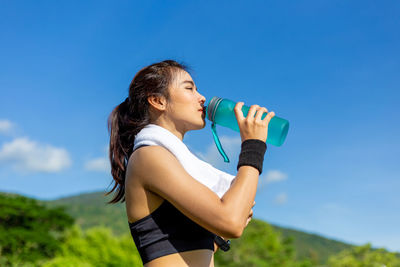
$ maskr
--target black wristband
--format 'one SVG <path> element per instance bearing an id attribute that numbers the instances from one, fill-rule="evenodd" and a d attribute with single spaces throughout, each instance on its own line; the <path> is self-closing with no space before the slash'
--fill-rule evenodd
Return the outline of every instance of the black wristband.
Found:
<path id="1" fill-rule="evenodd" d="M 249 139 L 244 141 L 243 141 L 241 145 L 241 150 L 237 167 L 238 171 L 240 167 L 245 165 L 255 167 L 259 172 L 260 175 L 262 172 L 264 157 L 267 148 L 266 143 L 260 140 L 256 139 Z"/>

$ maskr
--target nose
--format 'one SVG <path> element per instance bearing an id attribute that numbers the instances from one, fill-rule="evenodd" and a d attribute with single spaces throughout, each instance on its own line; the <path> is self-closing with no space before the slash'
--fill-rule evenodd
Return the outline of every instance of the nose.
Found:
<path id="1" fill-rule="evenodd" d="M 200 102 L 201 102 L 203 106 L 206 100 L 206 98 L 202 95 L 199 93 L 200 98 Z"/>

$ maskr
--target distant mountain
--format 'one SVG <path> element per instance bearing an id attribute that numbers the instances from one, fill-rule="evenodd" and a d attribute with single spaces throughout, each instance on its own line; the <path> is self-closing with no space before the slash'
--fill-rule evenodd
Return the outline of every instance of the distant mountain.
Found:
<path id="1" fill-rule="evenodd" d="M 128 224 L 124 204 L 106 204 L 110 197 L 105 197 L 103 192 L 95 192 L 58 199 L 51 201 L 46 201 L 45 204 L 52 207 L 57 206 L 64 206 L 67 212 L 76 219 L 76 223 L 85 229 L 95 226 L 105 226 L 111 228 L 116 235 L 129 233 Z M 336 254 L 341 251 L 352 247 L 352 245 L 330 239 L 317 235 L 282 227 L 276 225 L 272 225 L 275 230 L 281 232 L 282 236 L 287 237 L 292 237 L 294 247 L 297 253 L 297 259 L 301 260 L 306 258 L 318 263 L 322 264 L 326 262 L 329 256 Z"/>

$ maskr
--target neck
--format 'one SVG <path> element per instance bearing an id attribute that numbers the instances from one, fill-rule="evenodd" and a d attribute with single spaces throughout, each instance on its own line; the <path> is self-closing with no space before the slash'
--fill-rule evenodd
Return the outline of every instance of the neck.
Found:
<path id="1" fill-rule="evenodd" d="M 164 128 L 165 129 L 169 131 L 176 136 L 182 141 L 183 141 L 184 136 L 186 132 L 187 131 L 181 130 L 183 129 L 178 129 L 178 128 L 175 124 L 166 122 L 167 121 L 159 121 L 157 120 L 151 123 L 154 124 Z"/>

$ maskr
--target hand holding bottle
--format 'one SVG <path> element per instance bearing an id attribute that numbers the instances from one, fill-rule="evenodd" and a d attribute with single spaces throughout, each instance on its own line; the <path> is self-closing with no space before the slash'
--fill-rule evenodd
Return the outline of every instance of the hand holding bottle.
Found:
<path id="1" fill-rule="evenodd" d="M 242 102 L 237 102 L 234 108 L 234 110 L 237 121 L 240 131 L 241 138 L 242 142 L 248 139 L 257 139 L 266 142 L 268 135 L 268 125 L 271 119 L 275 116 L 275 112 L 269 112 L 265 107 L 261 107 L 258 105 L 252 105 L 249 110 L 246 117 L 244 117 L 242 110 L 244 103 Z M 262 115 L 267 112 L 267 114 L 262 120 Z"/>
<path id="2" fill-rule="evenodd" d="M 229 162 L 229 158 L 224 151 L 218 137 L 216 129 L 216 125 L 227 127 L 235 131 L 240 132 L 242 141 L 253 138 L 276 146 L 280 146 L 285 142 L 289 127 L 289 122 L 285 119 L 275 116 L 273 112 L 269 113 L 265 109 L 258 111 L 260 107 L 256 104 L 252 111 L 252 115 L 248 116 L 248 112 L 250 111 L 250 107 L 243 105 L 243 101 L 239 104 L 231 100 L 218 97 L 213 97 L 209 102 L 206 108 L 206 116 L 212 123 L 211 127 L 214 140 L 219 152 L 223 157 L 225 162 Z M 259 129 L 261 128 L 265 129 L 264 133 Z M 262 121 L 264 121 L 264 125 L 259 125 Z M 267 114 L 270 114 L 267 119 Z M 254 115 L 257 113 L 256 118 Z"/>

